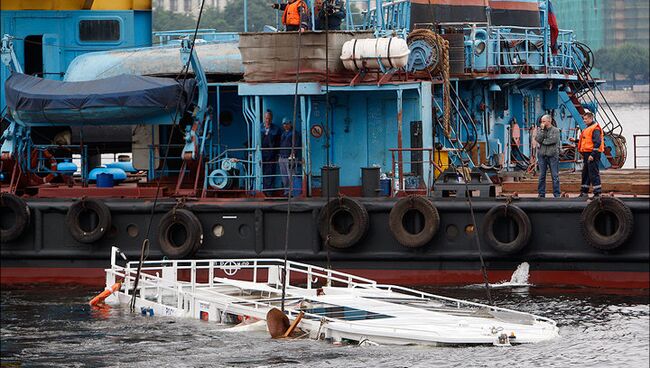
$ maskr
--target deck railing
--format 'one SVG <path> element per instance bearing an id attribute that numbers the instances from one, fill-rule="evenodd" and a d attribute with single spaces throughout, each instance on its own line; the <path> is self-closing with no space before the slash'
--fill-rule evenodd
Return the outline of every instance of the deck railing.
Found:
<path id="1" fill-rule="evenodd" d="M 634 166 L 635 169 L 640 168 L 646 168 L 650 167 L 650 134 L 634 134 L 633 137 Z"/>

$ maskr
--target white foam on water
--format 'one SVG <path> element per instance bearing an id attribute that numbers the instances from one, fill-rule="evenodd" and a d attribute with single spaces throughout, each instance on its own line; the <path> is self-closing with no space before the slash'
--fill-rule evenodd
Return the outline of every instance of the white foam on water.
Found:
<path id="1" fill-rule="evenodd" d="M 530 267 L 527 262 L 522 262 L 513 273 L 509 281 L 503 281 L 496 283 L 492 283 L 488 286 L 495 289 L 502 288 L 510 288 L 529 287 L 533 285 L 529 283 L 529 271 Z M 466 286 L 472 288 L 485 287 L 485 284 L 474 284 Z"/>

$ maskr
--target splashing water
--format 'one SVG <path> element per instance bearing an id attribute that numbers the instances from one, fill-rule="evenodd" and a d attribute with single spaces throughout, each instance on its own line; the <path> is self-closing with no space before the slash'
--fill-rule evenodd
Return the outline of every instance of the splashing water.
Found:
<path id="1" fill-rule="evenodd" d="M 523 287 L 532 286 L 529 283 L 529 271 L 530 265 L 526 262 L 522 262 L 513 273 L 510 279 L 510 281 L 497 283 L 495 284 L 490 284 L 490 288 L 496 288 L 519 287 Z"/>

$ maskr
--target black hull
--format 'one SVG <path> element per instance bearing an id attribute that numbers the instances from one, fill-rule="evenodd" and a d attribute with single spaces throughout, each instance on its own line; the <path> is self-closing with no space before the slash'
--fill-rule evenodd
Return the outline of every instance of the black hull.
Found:
<path id="1" fill-rule="evenodd" d="M 433 239 L 423 247 L 414 249 L 404 247 L 395 240 L 388 226 L 389 213 L 397 199 L 358 198 L 369 212 L 370 224 L 368 233 L 359 243 L 348 249 L 326 251 L 318 231 L 319 213 L 324 203 L 322 199 L 295 200 L 291 206 L 291 229 L 288 254 L 291 260 L 322 264 L 329 258 L 334 268 L 349 270 L 387 282 L 411 285 L 445 285 L 481 282 L 479 255 L 476 243 L 464 230 L 472 222 L 466 201 L 452 198 L 434 199 L 434 203 L 440 214 L 440 229 Z M 504 255 L 494 250 L 481 238 L 481 251 L 492 281 L 500 281 L 508 278 L 519 263 L 529 262 L 531 271 L 531 282 L 540 285 L 573 285 L 621 288 L 649 288 L 650 207 L 647 198 L 625 198 L 625 202 L 633 212 L 634 226 L 631 238 L 619 248 L 609 251 L 598 250 L 584 241 L 580 228 L 580 215 L 588 202 L 576 199 L 518 199 L 511 202 L 526 212 L 532 224 L 532 238 L 523 250 L 511 255 Z M 65 215 L 73 200 L 57 199 L 35 199 L 26 201 L 31 208 L 31 222 L 25 234 L 14 241 L 2 244 L 2 282 L 101 280 L 101 269 L 108 267 L 111 246 L 118 246 L 130 260 L 138 259 L 150 216 L 152 201 L 121 199 L 105 199 L 111 211 L 113 228 L 101 241 L 89 245 L 80 243 L 73 239 L 65 225 Z M 194 258 L 284 258 L 287 202 L 270 200 L 205 200 L 185 203 L 185 207 L 195 213 L 203 226 L 203 245 Z M 176 201 L 164 200 L 158 202 L 151 226 L 149 259 L 163 258 L 158 242 L 159 219 L 175 207 Z M 505 199 L 472 199 L 479 228 L 487 211 L 496 205 L 505 203 Z M 216 237 L 212 230 L 215 225 L 223 225 L 223 236 Z M 138 226 L 138 235 L 132 236 L 126 232 L 128 227 Z"/>

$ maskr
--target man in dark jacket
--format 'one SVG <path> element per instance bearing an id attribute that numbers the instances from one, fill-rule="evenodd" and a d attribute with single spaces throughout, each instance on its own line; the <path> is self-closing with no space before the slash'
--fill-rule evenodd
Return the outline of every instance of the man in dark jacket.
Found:
<path id="1" fill-rule="evenodd" d="M 287 195 L 291 189 L 290 175 L 293 178 L 296 174 L 297 159 L 301 150 L 301 145 L 300 134 L 293 129 L 292 122 L 286 118 L 283 118 L 282 126 L 283 130 L 280 141 L 279 160 L 278 160 L 283 187 L 285 190 L 285 195 Z"/>
<path id="2" fill-rule="evenodd" d="M 558 128 L 552 125 L 552 119 L 550 115 L 544 115 L 541 119 L 540 127 L 535 138 L 540 146 L 538 150 L 539 177 L 538 184 L 538 194 L 541 198 L 545 197 L 546 185 L 546 176 L 547 168 L 550 168 L 553 186 L 553 194 L 555 198 L 560 197 L 561 193 L 560 189 L 559 170 L 560 132 Z"/>
<path id="3" fill-rule="evenodd" d="M 263 189 L 270 189 L 274 187 L 276 168 L 276 164 L 278 156 L 278 150 L 275 148 L 279 147 L 281 131 L 273 122 L 273 113 L 268 109 L 264 116 L 264 121 L 261 127 L 262 168 L 263 178 Z"/>
<path id="4" fill-rule="evenodd" d="M 315 26 L 317 30 L 339 30 L 342 22 L 346 18 L 345 3 L 340 0 L 317 0 L 315 4 L 315 12 L 317 15 L 315 21 Z"/>

